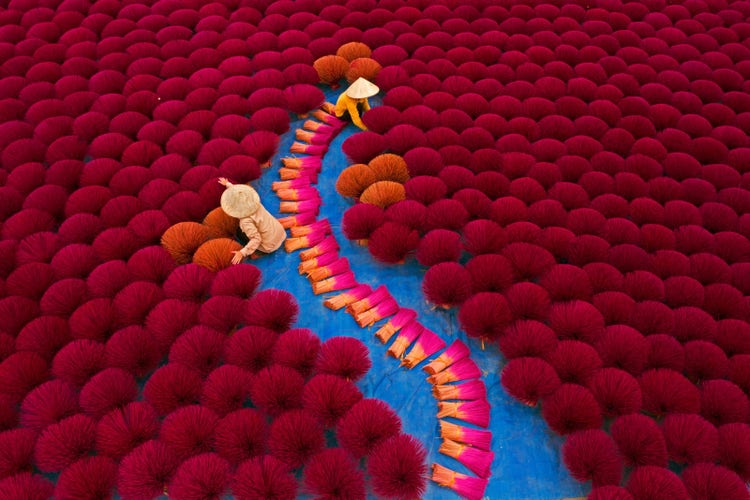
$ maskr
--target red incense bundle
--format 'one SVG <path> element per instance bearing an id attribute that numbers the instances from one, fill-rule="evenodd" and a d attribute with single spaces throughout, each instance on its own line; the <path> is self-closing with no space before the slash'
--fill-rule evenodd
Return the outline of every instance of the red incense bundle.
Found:
<path id="1" fill-rule="evenodd" d="M 313 145 L 327 145 L 333 138 L 333 134 L 322 131 L 312 132 L 300 129 L 297 129 L 295 133 L 295 138 L 300 141 Z"/>
<path id="2" fill-rule="evenodd" d="M 304 180 L 310 183 L 317 183 L 317 172 L 312 169 L 303 169 L 289 168 L 283 167 L 279 169 L 279 175 L 282 181 L 297 180 Z"/>
<path id="3" fill-rule="evenodd" d="M 438 418 L 452 417 L 484 428 L 488 427 L 490 419 L 490 405 L 485 399 L 470 401 L 450 402 L 442 401 L 438 402 Z"/>
<path id="4" fill-rule="evenodd" d="M 327 145 L 313 145 L 297 142 L 295 141 L 290 148 L 290 152 L 295 153 L 302 154 L 306 154 L 314 156 L 323 157 L 327 149 Z"/>
<path id="5" fill-rule="evenodd" d="M 292 237 L 297 237 L 304 236 L 314 231 L 323 231 L 327 234 L 331 234 L 331 229 L 330 222 L 326 219 L 321 219 L 311 224 L 306 226 L 302 226 L 291 228 L 290 233 Z"/>
<path id="6" fill-rule="evenodd" d="M 422 325 L 416 321 L 412 321 L 411 323 L 404 327 L 388 349 L 387 354 L 395 358 L 399 359 L 403 356 L 405 351 L 418 337 L 424 329 Z"/>
<path id="7" fill-rule="evenodd" d="M 333 261 L 330 264 L 321 266 L 314 269 L 308 274 L 308 279 L 312 282 L 317 282 L 327 278 L 341 274 L 350 270 L 349 262 L 347 258 L 343 257 Z"/>
<path id="8" fill-rule="evenodd" d="M 344 273 L 312 284 L 313 294 L 318 295 L 334 291 L 344 290 L 354 288 L 357 284 L 354 274 L 350 271 Z"/>
<path id="9" fill-rule="evenodd" d="M 393 335 L 416 318 L 416 313 L 414 310 L 407 308 L 401 308 L 398 312 L 383 325 L 374 335 L 384 344 L 388 342 Z"/>
<path id="10" fill-rule="evenodd" d="M 420 336 L 417 340 L 412 348 L 403 360 L 401 364 L 409 369 L 414 367 L 428 357 L 434 354 L 446 346 L 445 341 L 432 331 L 425 328 Z"/>
<path id="11" fill-rule="evenodd" d="M 338 251 L 339 249 L 338 243 L 331 234 L 322 241 L 313 247 L 303 251 L 300 254 L 300 258 L 302 261 L 311 259 L 328 252 L 334 251 Z"/>
<path id="12" fill-rule="evenodd" d="M 310 169 L 316 171 L 320 171 L 322 165 L 322 161 L 320 157 L 309 156 L 300 158 L 296 157 L 288 157 L 282 158 L 282 163 L 284 167 L 294 169 Z"/>
<path id="13" fill-rule="evenodd" d="M 446 369 L 431 376 L 427 379 L 432 385 L 442 385 L 451 382 L 480 378 L 482 374 L 480 369 L 473 360 L 467 357 L 458 361 Z"/>
<path id="14" fill-rule="evenodd" d="M 337 132 L 338 129 L 329 125 L 324 124 L 311 119 L 307 119 L 303 124 L 303 129 L 313 132 L 317 132 L 333 134 Z"/>
<path id="15" fill-rule="evenodd" d="M 347 308 L 347 312 L 355 316 L 373 307 L 379 303 L 387 299 L 392 298 L 387 288 L 381 285 L 372 292 L 369 296 L 351 304 Z"/>
<path id="16" fill-rule="evenodd" d="M 312 199 L 299 201 L 282 201 L 279 205 L 279 211 L 282 213 L 312 213 L 316 215 L 319 213 L 320 206 L 322 202 L 320 198 L 316 198 Z"/>
<path id="17" fill-rule="evenodd" d="M 488 451 L 491 450 L 491 444 L 492 432 L 485 430 L 474 429 L 467 427 L 458 425 L 444 420 L 440 420 L 440 432 L 442 438 L 466 444 L 470 446 Z"/>
<path id="18" fill-rule="evenodd" d="M 296 179 L 284 181 L 276 181 L 272 183 L 272 191 L 278 191 L 286 189 L 299 189 L 312 187 L 308 178 L 300 178 Z"/>
<path id="19" fill-rule="evenodd" d="M 278 219 L 282 225 L 285 229 L 289 229 L 298 226 L 305 226 L 310 224 L 314 222 L 316 218 L 315 214 L 311 213 L 304 213 L 296 215 L 289 216 Z"/>
<path id="20" fill-rule="evenodd" d="M 432 465 L 432 480 L 439 485 L 451 489 L 462 497 L 468 500 L 480 500 L 484 497 L 484 493 L 488 483 L 487 479 L 473 477 L 457 472 L 436 463 Z"/>
<path id="21" fill-rule="evenodd" d="M 431 375 L 438 373 L 460 360 L 467 357 L 470 352 L 468 347 L 461 340 L 457 339 L 437 358 L 426 365 L 423 369 L 426 372 Z"/>
<path id="22" fill-rule="evenodd" d="M 288 252 L 292 252 L 300 249 L 313 247 L 321 242 L 326 238 L 327 234 L 324 230 L 317 230 L 319 231 L 314 231 L 304 236 L 287 238 L 284 243 L 285 250 Z"/>
<path id="23" fill-rule="evenodd" d="M 361 328 L 368 327 L 379 321 L 396 313 L 399 309 L 398 303 L 392 298 L 388 298 L 369 309 L 359 314 L 355 315 L 355 320 Z"/>
<path id="24" fill-rule="evenodd" d="M 435 398 L 441 401 L 448 400 L 467 400 L 486 399 L 486 388 L 484 383 L 480 380 L 472 380 L 461 384 L 449 385 L 439 385 L 433 386 L 432 391 Z"/>
<path id="25" fill-rule="evenodd" d="M 335 296 L 329 298 L 324 301 L 324 305 L 330 309 L 335 310 L 339 310 L 356 301 L 372 293 L 372 291 L 369 285 L 360 285 Z"/>
<path id="26" fill-rule="evenodd" d="M 308 187 L 306 188 L 302 188 L 282 189 L 277 191 L 277 195 L 281 200 L 288 201 L 303 201 L 317 198 L 320 196 L 316 188 Z"/>
<path id="27" fill-rule="evenodd" d="M 330 251 L 317 257 L 303 261 L 299 264 L 298 268 L 299 274 L 308 274 L 319 267 L 326 266 L 330 264 L 339 258 L 338 251 Z"/>
<path id="28" fill-rule="evenodd" d="M 343 126 L 347 123 L 326 112 L 322 110 L 317 110 L 311 113 L 313 117 L 326 124 L 334 127 Z"/>
<path id="29" fill-rule="evenodd" d="M 493 452 L 471 447 L 445 438 L 438 451 L 447 456 L 454 458 L 464 465 L 470 470 L 482 478 L 487 478 L 490 476 L 491 466 L 494 456 Z"/>

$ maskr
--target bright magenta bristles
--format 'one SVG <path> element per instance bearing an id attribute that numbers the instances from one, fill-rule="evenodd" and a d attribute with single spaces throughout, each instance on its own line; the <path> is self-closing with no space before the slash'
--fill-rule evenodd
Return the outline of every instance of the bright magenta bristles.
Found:
<path id="1" fill-rule="evenodd" d="M 317 110 L 312 113 L 311 114 L 317 119 L 321 121 L 326 124 L 336 127 L 337 126 L 342 126 L 347 123 L 326 112 L 322 110 Z"/>
<path id="2" fill-rule="evenodd" d="M 470 446 L 488 451 L 491 450 L 491 443 L 492 435 L 491 431 L 475 429 L 458 425 L 444 420 L 440 420 L 440 430 L 442 438 L 464 443 Z"/>
<path id="3" fill-rule="evenodd" d="M 330 235 L 316 245 L 311 248 L 300 253 L 300 259 L 304 261 L 318 256 L 331 251 L 337 252 L 339 250 L 339 246 L 333 235 Z"/>
<path id="4" fill-rule="evenodd" d="M 317 183 L 317 172 L 312 169 L 299 169 L 283 167 L 279 169 L 279 175 L 282 181 L 297 180 L 305 180 L 310 183 Z"/>
<path id="5" fill-rule="evenodd" d="M 432 331 L 425 328 L 424 330 L 402 362 L 403 365 L 410 369 L 418 364 L 428 357 L 434 354 L 446 346 L 445 341 Z"/>
<path id="6" fill-rule="evenodd" d="M 293 238 L 287 238 L 284 243 L 285 249 L 288 253 L 302 248 L 310 248 L 322 242 L 328 234 L 322 229 L 319 230 L 314 231 L 304 236 Z"/>
<path id="7" fill-rule="evenodd" d="M 452 417 L 484 428 L 488 427 L 490 419 L 490 405 L 485 399 L 469 401 L 453 402 L 438 401 L 438 418 Z"/>
<path id="8" fill-rule="evenodd" d="M 317 295 L 334 291 L 344 290 L 354 288 L 357 284 L 354 274 L 350 271 L 312 284 L 314 294 Z"/>
<path id="9" fill-rule="evenodd" d="M 291 236 L 296 237 L 304 236 L 308 234 L 313 231 L 323 231 L 327 234 L 331 234 L 331 228 L 330 223 L 328 219 L 322 219 L 317 221 L 316 221 L 309 225 L 291 228 Z"/>
<path id="10" fill-rule="evenodd" d="M 447 400 L 467 400 L 486 399 L 486 388 L 484 383 L 480 380 L 472 380 L 460 384 L 452 385 L 439 385 L 433 386 L 432 391 L 435 398 L 442 401 Z"/>
<path id="11" fill-rule="evenodd" d="M 301 201 L 314 199 L 320 197 L 317 189 L 310 187 L 302 188 L 282 189 L 277 192 L 277 196 L 284 201 Z"/>
<path id="12" fill-rule="evenodd" d="M 312 145 L 298 142 L 294 142 L 290 148 L 290 152 L 295 153 L 308 154 L 308 155 L 321 157 L 325 155 L 328 147 L 327 145 Z"/>
<path id="13" fill-rule="evenodd" d="M 395 299 L 389 298 L 379 303 L 373 307 L 359 314 L 355 315 L 355 319 L 359 326 L 364 328 L 373 325 L 374 323 L 394 314 L 399 310 L 399 306 Z"/>
<path id="14" fill-rule="evenodd" d="M 347 307 L 347 312 L 353 315 L 359 314 L 373 307 L 379 303 L 389 298 L 392 298 L 388 290 L 385 286 L 381 285 L 367 297 L 366 297 L 361 300 L 354 303 Z"/>
<path id="15" fill-rule="evenodd" d="M 471 447 L 445 438 L 438 451 L 447 456 L 454 458 L 464 465 L 470 470 L 482 478 L 486 478 L 490 477 L 491 465 L 494 458 L 494 453 L 490 451 L 486 451 Z"/>
<path id="16" fill-rule="evenodd" d="M 462 359 L 461 359 L 449 367 L 447 369 L 430 376 L 427 380 L 434 385 L 442 385 L 446 383 L 480 378 L 482 374 L 480 369 L 473 360 L 467 357 Z"/>
<path id="17" fill-rule="evenodd" d="M 480 500 L 484 497 L 484 493 L 488 483 L 488 479 L 477 478 L 460 473 L 454 471 L 438 464 L 434 463 L 432 466 L 432 480 L 439 485 L 451 489 L 462 497 L 468 500 Z"/>
<path id="18" fill-rule="evenodd" d="M 315 221 L 316 217 L 315 214 L 309 213 L 300 214 L 281 218 L 279 220 L 283 227 L 287 229 L 297 226 L 303 226 L 308 225 Z"/>
<path id="19" fill-rule="evenodd" d="M 338 251 L 330 251 L 316 257 L 303 261 L 299 264 L 298 269 L 300 274 L 308 274 L 316 269 L 330 264 L 339 258 Z"/>
<path id="20" fill-rule="evenodd" d="M 413 321 L 403 328 L 394 341 L 388 349 L 386 354 L 398 359 L 402 358 L 406 349 L 415 341 L 425 328 L 418 321 Z"/>
<path id="21" fill-rule="evenodd" d="M 324 124 L 311 119 L 308 119 L 303 124 L 303 129 L 313 132 L 319 132 L 333 134 L 338 130 L 336 128 L 329 125 Z"/>
<path id="22" fill-rule="evenodd" d="M 298 179 L 289 180 L 281 181 L 276 181 L 272 183 L 272 190 L 277 191 L 289 189 L 299 189 L 312 187 L 310 183 L 309 178 L 300 178 Z"/>
<path id="23" fill-rule="evenodd" d="M 318 171 L 320 170 L 322 163 L 321 158 L 317 157 L 310 156 L 308 157 L 288 157 L 282 158 L 282 163 L 285 167 L 293 169 L 303 169 L 312 168 Z"/>
<path id="24" fill-rule="evenodd" d="M 333 139 L 333 134 L 323 131 L 319 131 L 313 132 L 305 130 L 297 129 L 295 133 L 295 138 L 308 144 L 315 145 L 327 145 Z"/>
<path id="25" fill-rule="evenodd" d="M 375 335 L 383 344 L 387 343 L 393 335 L 406 325 L 411 322 L 416 318 L 416 313 L 414 310 L 407 308 L 401 308 L 392 318 L 375 333 Z"/>
<path id="26" fill-rule="evenodd" d="M 348 259 L 344 257 L 336 260 L 327 265 L 315 268 L 308 275 L 308 279 L 312 282 L 317 282 L 327 278 L 341 274 L 350 270 L 349 262 Z"/>
<path id="27" fill-rule="evenodd" d="M 339 310 L 345 307 L 349 304 L 362 298 L 370 294 L 372 291 L 371 286 L 363 284 L 335 296 L 329 298 L 324 301 L 324 305 L 330 309 L 335 310 Z"/>
<path id="28" fill-rule="evenodd" d="M 457 339 L 437 358 L 425 366 L 423 370 L 429 374 L 433 375 L 442 371 L 454 363 L 468 356 L 470 352 L 468 346 L 459 339 Z"/>

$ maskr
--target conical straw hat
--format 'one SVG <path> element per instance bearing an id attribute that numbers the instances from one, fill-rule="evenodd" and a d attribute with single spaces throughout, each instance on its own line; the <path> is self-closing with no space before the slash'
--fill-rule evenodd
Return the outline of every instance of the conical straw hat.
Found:
<path id="1" fill-rule="evenodd" d="M 349 86 L 345 93 L 349 97 L 354 99 L 367 98 L 375 95 L 379 92 L 379 88 L 374 84 L 363 78 L 359 77 L 356 81 Z"/>
<path id="2" fill-rule="evenodd" d="M 257 210 L 260 204 L 259 195 L 251 186 L 243 184 L 241 185 L 233 185 L 227 188 L 222 194 L 220 204 L 225 213 L 231 217 L 240 218 L 248 217 L 254 214 Z"/>

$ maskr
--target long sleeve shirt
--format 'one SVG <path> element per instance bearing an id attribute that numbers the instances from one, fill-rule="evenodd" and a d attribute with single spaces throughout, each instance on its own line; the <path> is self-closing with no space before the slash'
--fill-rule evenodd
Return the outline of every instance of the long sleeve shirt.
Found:
<path id="1" fill-rule="evenodd" d="M 357 107 L 358 103 L 362 102 L 363 113 L 371 108 L 367 99 L 354 99 L 346 95 L 346 93 L 342 93 L 338 99 L 335 108 L 335 115 L 338 117 L 342 117 L 347 111 L 351 117 L 352 121 L 355 125 L 363 130 L 367 130 L 367 128 L 361 120 L 358 108 Z"/>
<path id="2" fill-rule="evenodd" d="M 255 213 L 251 216 L 239 219 L 239 227 L 248 238 L 248 242 L 241 250 L 242 255 L 246 257 L 251 256 L 257 249 L 268 254 L 278 249 L 286 238 L 286 233 L 280 222 L 261 205 L 260 205 Z"/>

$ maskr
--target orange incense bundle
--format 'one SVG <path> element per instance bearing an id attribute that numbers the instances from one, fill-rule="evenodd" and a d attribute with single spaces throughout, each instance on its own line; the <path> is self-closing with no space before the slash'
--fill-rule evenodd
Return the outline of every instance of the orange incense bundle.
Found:
<path id="1" fill-rule="evenodd" d="M 444 420 L 440 420 L 440 432 L 442 438 L 466 444 L 473 447 L 488 451 L 491 450 L 491 441 L 492 435 L 491 431 L 475 429 L 458 425 Z"/>
<path id="2" fill-rule="evenodd" d="M 330 309 L 335 310 L 339 310 L 345 307 L 351 303 L 360 299 L 372 293 L 370 286 L 363 284 L 332 297 L 330 297 L 324 301 L 324 305 Z"/>
<path id="3" fill-rule="evenodd" d="M 333 277 L 312 284 L 313 294 L 318 295 L 334 291 L 344 290 L 356 287 L 357 283 L 353 272 L 349 271 Z"/>
<path id="4" fill-rule="evenodd" d="M 361 328 L 368 327 L 381 320 L 396 313 L 399 309 L 398 303 L 392 298 L 388 298 L 369 309 L 359 314 L 355 315 L 355 320 Z"/>
<path id="5" fill-rule="evenodd" d="M 320 230 L 325 231 L 326 234 L 331 234 L 331 229 L 330 222 L 326 219 L 323 219 L 316 221 L 309 225 L 296 227 L 290 229 L 291 237 L 297 237 L 304 236 L 314 231 Z"/>
<path id="6" fill-rule="evenodd" d="M 287 238 L 284 243 L 285 250 L 289 253 L 303 248 L 310 248 L 322 242 L 328 234 L 323 230 L 317 230 L 319 231 L 314 231 L 304 236 L 298 237 Z"/>
<path id="7" fill-rule="evenodd" d="M 473 360 L 467 357 L 458 361 L 446 369 L 440 372 L 430 376 L 427 380 L 434 385 L 442 385 L 451 382 L 480 378 L 482 374 L 480 369 Z"/>
<path id="8" fill-rule="evenodd" d="M 469 355 L 469 348 L 461 340 L 457 339 L 437 358 L 426 365 L 423 370 L 429 374 L 433 375 L 442 371 L 453 364 Z"/>
<path id="9" fill-rule="evenodd" d="M 279 211 L 282 213 L 312 213 L 318 215 L 321 203 L 320 198 L 300 201 L 282 201 L 279 205 Z"/>
<path id="10" fill-rule="evenodd" d="M 294 141 L 290 148 L 290 152 L 295 153 L 307 154 L 309 155 L 323 157 L 327 149 L 327 145 L 312 145 L 298 142 Z"/>
<path id="11" fill-rule="evenodd" d="M 488 478 L 490 475 L 491 466 L 495 453 L 471 447 L 445 438 L 438 451 L 447 456 L 454 458 L 464 465 L 470 470 L 482 478 Z"/>
<path id="12" fill-rule="evenodd" d="M 334 251 L 329 251 L 317 257 L 301 262 L 298 267 L 299 274 L 308 274 L 319 267 L 325 266 L 330 264 L 339 258 L 338 252 Z"/>
<path id="13" fill-rule="evenodd" d="M 312 282 L 316 282 L 341 274 L 350 270 L 349 262 L 347 258 L 343 257 L 333 261 L 329 264 L 318 267 L 311 271 L 308 275 L 308 279 Z"/>
<path id="14" fill-rule="evenodd" d="M 430 330 L 425 328 L 420 336 L 417 340 L 412 348 L 403 360 L 401 364 L 409 369 L 414 367 L 428 357 L 446 347 L 445 341 L 436 334 Z"/>
<path id="15" fill-rule="evenodd" d="M 325 253 L 333 251 L 336 252 L 339 250 L 339 246 L 333 235 L 329 235 L 319 243 L 312 247 L 300 253 L 300 259 L 304 261 L 314 258 Z"/>
<path id="16" fill-rule="evenodd" d="M 416 318 L 416 313 L 414 310 L 407 308 L 402 308 L 381 327 L 376 331 L 375 336 L 384 344 L 388 342 L 393 335 Z"/>
<path id="17" fill-rule="evenodd" d="M 277 191 L 277 195 L 281 200 L 288 201 L 300 201 L 314 199 L 319 197 L 318 190 L 312 187 L 305 188 L 301 188 L 281 189 Z"/>
<path id="18" fill-rule="evenodd" d="M 308 177 L 301 178 L 283 181 L 276 181 L 272 183 L 272 191 L 278 191 L 286 189 L 297 189 L 308 188 L 312 186 Z"/>
<path id="19" fill-rule="evenodd" d="M 389 298 L 392 298 L 387 288 L 381 285 L 370 295 L 358 301 L 351 304 L 347 307 L 347 312 L 355 316 L 373 307 L 379 303 Z"/>
<path id="20" fill-rule="evenodd" d="M 404 327 L 388 349 L 387 354 L 395 358 L 401 358 L 408 347 L 414 342 L 424 329 L 422 325 L 416 321 L 413 321 Z"/>
<path id="21" fill-rule="evenodd" d="M 432 391 L 435 398 L 440 401 L 451 400 L 469 400 L 486 399 L 486 388 L 484 383 L 480 380 L 472 380 L 461 384 L 451 385 L 439 385 L 433 386 Z"/>
<path id="22" fill-rule="evenodd" d="M 321 123 L 311 119 L 307 119 L 303 124 L 303 129 L 313 132 L 320 132 L 333 134 L 338 130 L 334 127 Z"/>
<path id="23" fill-rule="evenodd" d="M 315 222 L 316 218 L 315 214 L 311 213 L 304 213 L 296 215 L 285 217 L 278 219 L 279 221 L 285 229 L 289 229 L 298 226 L 305 226 L 311 224 Z"/>
<path id="24" fill-rule="evenodd" d="M 451 489 L 460 496 L 468 500 L 480 500 L 484 497 L 484 493 L 488 483 L 487 479 L 473 477 L 457 472 L 436 463 L 432 465 L 432 480 L 439 485 Z"/>
<path id="25" fill-rule="evenodd" d="M 458 419 L 484 428 L 488 427 L 490 419 L 490 404 L 484 399 L 478 400 L 454 402 L 439 401 L 437 418 L 444 418 L 449 417 Z"/>

